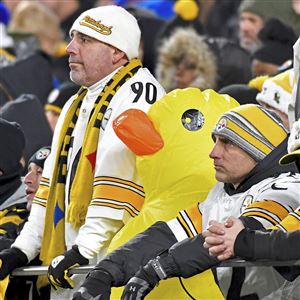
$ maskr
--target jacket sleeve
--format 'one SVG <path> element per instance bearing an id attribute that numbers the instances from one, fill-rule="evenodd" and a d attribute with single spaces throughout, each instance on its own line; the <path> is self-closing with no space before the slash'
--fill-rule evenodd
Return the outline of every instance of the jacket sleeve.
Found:
<path id="1" fill-rule="evenodd" d="M 203 245 L 205 238 L 200 234 L 192 238 L 188 238 L 182 241 L 175 244 L 170 248 L 168 252 L 163 254 L 159 256 L 159 261 L 166 275 L 166 278 L 181 276 L 182 277 L 187 278 L 200 273 L 216 265 L 220 262 L 216 258 L 209 255 L 208 249 L 204 248 Z"/>
<path id="2" fill-rule="evenodd" d="M 153 225 L 143 232 L 137 235 L 127 243 L 113 251 L 97 264 L 94 271 L 101 270 L 105 270 L 111 274 L 113 278 L 112 285 L 115 286 L 122 286 L 137 272 L 141 265 L 145 264 L 150 260 L 163 252 L 168 250 L 171 246 L 177 242 L 175 237 L 170 229 L 165 222 L 158 222 Z"/>
<path id="3" fill-rule="evenodd" d="M 300 230 L 295 231 L 291 232 L 286 232 L 279 230 L 265 231 L 258 231 L 243 229 L 238 235 L 234 247 L 234 251 L 236 255 L 244 258 L 253 260 L 258 259 L 283 260 L 287 260 L 300 259 Z"/>
<path id="4" fill-rule="evenodd" d="M 237 255 L 247 259 L 260 259 L 283 260 L 287 260 L 300 259 L 300 206 L 297 209 L 290 213 L 279 223 L 268 229 L 276 229 L 267 231 L 261 227 L 260 229 L 261 224 L 253 218 L 249 217 L 239 217 L 247 229 L 242 230 L 238 235 L 234 246 L 234 250 Z"/>
<path id="5" fill-rule="evenodd" d="M 260 259 L 277 260 L 281 261 L 288 260 L 300 259 L 300 230 L 289 232 L 285 232 L 281 230 L 263 231 L 256 231 L 245 229 L 238 234 L 234 247 L 235 254 L 244 258 L 255 260 Z M 293 281 L 300 273 L 300 266 L 281 266 L 279 267 L 274 267 L 286 280 Z"/>

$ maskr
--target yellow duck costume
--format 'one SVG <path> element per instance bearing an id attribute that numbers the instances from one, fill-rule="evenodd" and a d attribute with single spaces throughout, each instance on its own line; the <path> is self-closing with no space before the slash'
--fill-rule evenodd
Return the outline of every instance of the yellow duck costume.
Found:
<path id="1" fill-rule="evenodd" d="M 204 200 L 208 192 L 215 183 L 215 174 L 212 161 L 209 157 L 209 153 L 213 146 L 211 133 L 221 114 L 226 111 L 239 105 L 235 100 L 227 95 L 221 95 L 211 90 L 200 91 L 194 87 L 181 90 L 175 90 L 169 93 L 151 107 L 147 115 L 139 110 L 130 110 L 122 114 L 115 122 L 115 131 L 124 143 L 137 155 L 136 166 L 142 181 L 146 197 L 143 207 L 139 215 L 128 222 L 113 239 L 109 247 L 109 251 L 116 249 L 138 233 L 143 231 L 158 220 L 166 221 L 175 217 L 178 211 L 188 207 L 198 201 Z M 195 299 L 224 299 L 214 281 L 211 270 L 188 279 L 176 278 L 163 281 L 145 298 L 150 299 L 192 299 L 188 293 Z M 120 299 L 122 288 L 112 288 L 111 299 Z"/>

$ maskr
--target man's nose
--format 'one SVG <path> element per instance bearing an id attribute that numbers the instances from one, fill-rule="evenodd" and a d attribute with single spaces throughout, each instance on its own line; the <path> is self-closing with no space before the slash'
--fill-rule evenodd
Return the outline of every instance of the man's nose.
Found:
<path id="1" fill-rule="evenodd" d="M 213 147 L 209 155 L 210 158 L 213 159 L 220 158 L 222 151 L 222 150 L 218 142 L 216 142 Z"/>
<path id="2" fill-rule="evenodd" d="M 31 171 L 29 172 L 28 172 L 24 178 L 24 183 L 27 184 L 31 184 L 33 181 L 33 172 Z"/>
<path id="3" fill-rule="evenodd" d="M 72 52 L 73 54 L 77 53 L 78 49 L 77 50 L 76 42 L 73 40 L 71 40 L 67 46 L 66 48 L 66 52 L 70 55 Z"/>

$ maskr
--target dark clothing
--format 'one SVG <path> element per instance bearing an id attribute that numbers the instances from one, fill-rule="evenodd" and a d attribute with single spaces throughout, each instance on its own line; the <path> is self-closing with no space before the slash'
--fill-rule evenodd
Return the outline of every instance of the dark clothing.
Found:
<path id="1" fill-rule="evenodd" d="M 47 97 L 50 92 L 53 88 L 52 77 L 52 67 L 50 58 L 44 53 L 40 51 L 35 52 L 16 60 L 11 64 L 5 67 L 1 68 L 0 77 L 0 106 L 3 106 L 6 102 L 14 100 L 22 94 L 33 94 L 37 96 L 40 101 L 44 104 L 46 103 Z"/>
<path id="2" fill-rule="evenodd" d="M 209 13 L 206 23 L 204 27 L 207 35 L 215 37 L 219 37 L 234 38 L 235 41 L 238 41 L 238 22 L 239 24 L 238 8 L 242 0 L 219 0 L 215 2 L 213 7 Z"/>
<path id="3" fill-rule="evenodd" d="M 78 9 L 75 11 L 61 22 L 61 28 L 63 31 L 65 35 L 65 39 L 68 40 L 69 40 L 69 31 L 75 21 L 79 16 L 80 14 L 89 9 L 93 7 L 94 3 L 94 0 L 78 0 L 79 4 Z"/>
<path id="4" fill-rule="evenodd" d="M 252 77 L 251 68 L 251 58 L 248 52 L 242 48 L 241 48 L 239 44 L 227 38 L 206 36 L 205 39 L 206 42 L 215 55 L 217 61 L 218 71 L 219 76 L 218 81 L 217 88 L 220 89 L 231 84 L 247 84 Z"/>
<path id="5" fill-rule="evenodd" d="M 175 237 L 170 229 L 165 222 L 157 222 L 146 230 L 139 234 L 124 245 L 115 250 L 104 258 L 95 268 L 95 270 L 100 269 L 105 269 L 113 276 L 113 286 L 122 286 L 134 275 L 141 265 L 145 264 L 150 260 L 163 252 L 168 250 L 171 246 L 177 242 Z"/>
<path id="6" fill-rule="evenodd" d="M 22 203 L 20 204 L 14 205 L 5 209 L 0 211 L 0 252 L 4 249 L 10 248 L 11 245 L 15 240 L 20 233 L 29 215 L 29 212 L 26 207 L 26 203 Z"/>
<path id="7" fill-rule="evenodd" d="M 285 232 L 281 230 L 267 231 L 264 230 L 256 231 L 244 229 L 237 236 L 234 247 L 234 251 L 236 255 L 249 260 L 265 259 L 282 261 L 289 260 L 300 259 L 300 230 L 289 232 Z M 282 267 L 274 267 L 283 277 L 289 281 L 293 281 L 296 277 L 300 275 L 300 266 L 286 266 Z"/>
<path id="8" fill-rule="evenodd" d="M 21 165 L 18 169 L 11 173 L 7 175 L 4 175 L 0 176 L 0 208 L 3 204 L 6 209 L 6 200 L 10 198 L 16 191 L 20 186 L 21 184 L 21 180 L 20 175 L 22 170 Z"/>
<path id="9" fill-rule="evenodd" d="M 18 122 L 21 126 L 23 130 L 26 140 L 26 144 L 24 154 L 25 162 L 27 163 L 29 159 L 37 150 L 46 145 L 51 144 L 52 138 L 52 132 L 49 124 L 47 120 L 44 112 L 44 108 L 39 100 L 35 95 L 29 94 L 24 94 L 15 100 L 4 105 L 0 113 L 1 117 L 9 121 L 14 121 Z"/>
<path id="10" fill-rule="evenodd" d="M 255 231 L 247 229 L 243 229 L 238 235 L 236 239 L 234 247 L 234 251 L 236 255 L 244 258 L 253 260 L 258 259 L 285 260 L 289 260 L 300 259 L 300 230 L 295 231 L 291 232 L 285 232 L 281 230 L 265 231 Z"/>

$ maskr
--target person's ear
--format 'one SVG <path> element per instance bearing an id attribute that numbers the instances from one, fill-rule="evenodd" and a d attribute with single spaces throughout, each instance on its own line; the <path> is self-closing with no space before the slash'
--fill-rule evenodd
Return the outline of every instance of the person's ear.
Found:
<path id="1" fill-rule="evenodd" d="M 113 53 L 113 58 L 112 62 L 115 64 L 116 64 L 121 60 L 123 59 L 127 59 L 126 54 L 122 51 L 116 48 L 114 48 Z"/>

